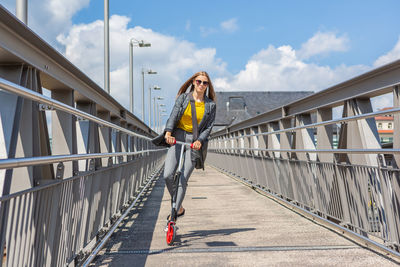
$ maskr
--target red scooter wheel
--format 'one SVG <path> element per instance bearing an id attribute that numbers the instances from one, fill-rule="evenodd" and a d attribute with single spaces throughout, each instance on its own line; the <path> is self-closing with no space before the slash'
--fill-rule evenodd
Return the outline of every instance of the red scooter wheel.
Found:
<path id="1" fill-rule="evenodd" d="M 175 222 L 171 221 L 168 224 L 168 229 L 166 237 L 166 241 L 169 246 L 173 245 L 176 235 L 176 227 Z"/>

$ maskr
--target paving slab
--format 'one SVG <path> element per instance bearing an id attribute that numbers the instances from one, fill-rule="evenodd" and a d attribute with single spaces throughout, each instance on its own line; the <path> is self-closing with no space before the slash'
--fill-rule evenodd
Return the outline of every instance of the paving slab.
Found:
<path id="1" fill-rule="evenodd" d="M 185 215 L 176 222 L 179 228 L 176 245 L 170 246 L 166 245 L 164 228 L 166 224 L 166 219 L 170 211 L 170 198 L 165 186 L 163 179 L 156 180 L 122 223 L 90 266 L 399 266 L 394 261 L 358 245 L 332 231 L 305 218 L 210 167 L 205 170 L 195 170 L 190 178 L 187 192 L 183 205 L 186 210 Z"/>

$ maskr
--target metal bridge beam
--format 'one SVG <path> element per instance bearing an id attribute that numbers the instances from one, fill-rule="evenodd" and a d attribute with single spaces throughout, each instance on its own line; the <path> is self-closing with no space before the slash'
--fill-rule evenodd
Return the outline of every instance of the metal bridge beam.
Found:
<path id="1" fill-rule="evenodd" d="M 381 147 L 378 133 L 374 117 L 350 122 L 342 125 L 340 132 L 338 147 L 339 149 L 343 148 L 350 149 L 356 148 L 367 149 L 380 149 Z M 343 110 L 343 117 L 352 116 L 372 112 L 372 106 L 369 98 L 363 99 L 356 98 L 351 100 L 346 101 Z M 379 166 L 375 155 L 343 155 L 339 158 L 341 162 L 347 158 L 351 164 L 358 164 L 372 166 Z"/>

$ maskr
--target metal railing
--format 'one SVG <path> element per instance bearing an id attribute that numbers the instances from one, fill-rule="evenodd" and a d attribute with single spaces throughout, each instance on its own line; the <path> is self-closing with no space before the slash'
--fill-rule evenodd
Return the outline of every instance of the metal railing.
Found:
<path id="1" fill-rule="evenodd" d="M 148 180 L 158 174 L 161 169 L 166 150 L 154 147 L 150 140 L 157 134 L 122 106 L 67 60 L 0 5 L 0 190 L 0 266 L 68 266 L 79 265 L 106 233 L 109 229 L 114 227 L 121 215 L 134 205 L 136 199 Z M 50 96 L 42 94 L 47 89 Z"/>
<path id="2" fill-rule="evenodd" d="M 153 148 L 150 142 L 151 138 L 133 132 L 71 107 L 67 107 L 59 102 L 33 92 L 0 78 L 0 89 L 9 91 L 42 104 L 50 104 L 56 109 L 61 110 L 123 133 L 133 138 L 144 140 L 142 148 L 129 152 L 95 153 L 0 159 L 0 169 L 9 171 L 15 168 L 25 168 L 53 164 L 57 174 L 52 180 L 43 180 L 36 186 L 1 196 L 0 201 L 0 211 L 2 219 L 0 223 L 2 245 L 5 257 L 3 263 L 7 266 L 57 266 L 73 262 L 79 263 L 116 219 L 133 200 L 149 176 L 160 168 L 165 153 L 158 153 L 163 150 Z M 64 162 L 88 161 L 87 169 L 81 170 L 75 169 L 73 177 L 64 176 Z M 107 158 L 107 165 L 103 166 L 95 160 Z M 18 176 L 11 179 L 17 180 Z"/>
<path id="3" fill-rule="evenodd" d="M 309 217 L 331 225 L 338 231 L 348 233 L 359 241 L 385 253 L 389 253 L 399 258 L 400 238 L 400 113 L 399 91 L 400 79 L 400 61 L 396 61 L 343 83 L 277 109 L 213 133 L 209 143 L 209 153 L 207 162 L 222 171 L 239 179 Z M 382 148 L 375 120 L 375 116 L 390 116 L 393 120 L 393 142 L 389 148 Z M 394 107 L 386 110 L 373 111 L 370 99 L 384 94 L 393 100 Z M 333 119 L 334 108 L 343 107 L 342 117 Z M 334 146 L 334 138 L 339 143 Z"/>

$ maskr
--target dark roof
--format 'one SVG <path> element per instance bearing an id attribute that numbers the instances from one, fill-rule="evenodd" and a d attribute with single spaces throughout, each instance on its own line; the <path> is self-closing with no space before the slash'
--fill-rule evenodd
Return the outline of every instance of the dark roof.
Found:
<path id="1" fill-rule="evenodd" d="M 309 91 L 269 91 L 265 92 L 255 91 L 233 91 L 229 92 L 225 91 L 223 92 L 216 92 L 217 104 L 217 110 L 215 124 L 213 130 L 218 130 L 227 126 L 269 111 L 310 95 L 315 92 Z"/>

